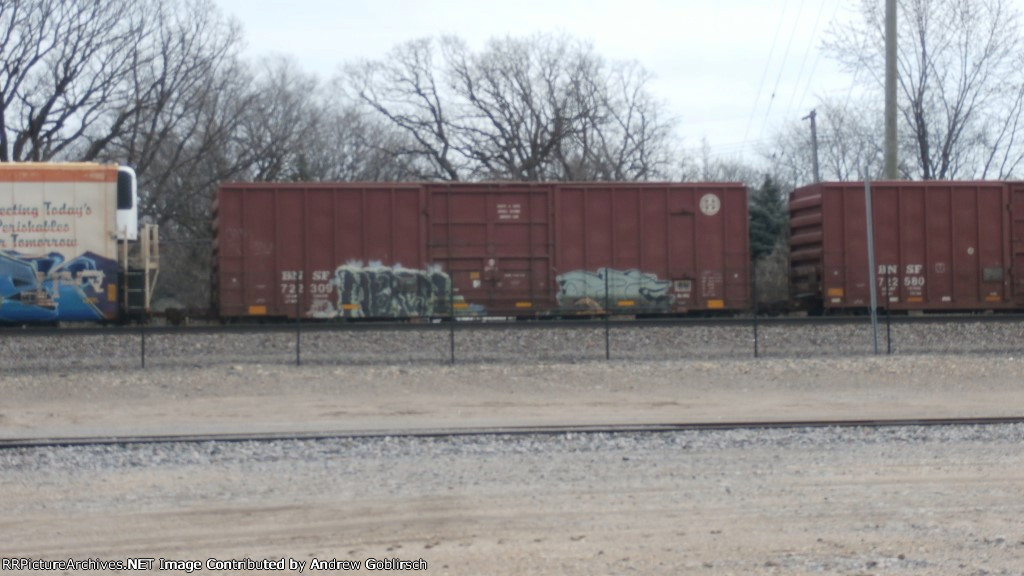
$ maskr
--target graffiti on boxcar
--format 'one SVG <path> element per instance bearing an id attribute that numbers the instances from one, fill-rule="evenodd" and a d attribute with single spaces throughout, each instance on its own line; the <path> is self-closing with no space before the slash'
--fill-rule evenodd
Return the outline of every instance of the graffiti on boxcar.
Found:
<path id="1" fill-rule="evenodd" d="M 606 289 L 608 298 L 611 302 L 622 301 L 632 301 L 634 307 L 648 309 L 667 311 L 671 309 L 676 296 L 670 293 L 671 281 L 659 279 L 656 274 L 643 272 L 637 269 L 623 270 L 600 268 L 593 272 L 582 270 L 575 270 L 557 276 L 558 291 L 557 298 L 560 307 L 567 309 L 593 309 L 605 301 Z"/>
<path id="2" fill-rule="evenodd" d="M 108 289 L 111 285 L 117 286 L 117 263 L 89 251 L 68 261 L 63 254 L 52 252 L 42 256 L 28 255 L 14 251 L 0 251 L 0 322 L 95 321 L 115 316 L 116 303 Z"/>
<path id="3" fill-rule="evenodd" d="M 331 310 L 322 305 L 311 313 L 317 317 L 350 317 L 354 318 L 377 317 L 416 317 L 444 315 L 449 313 L 448 299 L 452 289 L 450 276 L 438 267 L 419 269 L 406 268 L 399 265 L 388 267 L 374 261 L 367 266 L 359 262 L 352 262 L 337 268 L 331 281 L 336 295 L 336 304 Z"/>

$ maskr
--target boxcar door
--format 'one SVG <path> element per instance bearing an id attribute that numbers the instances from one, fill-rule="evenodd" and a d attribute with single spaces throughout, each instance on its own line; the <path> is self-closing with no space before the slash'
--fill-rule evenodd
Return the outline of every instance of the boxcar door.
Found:
<path id="1" fill-rule="evenodd" d="M 550 186 L 518 183 L 493 183 L 434 185 L 428 191 L 429 259 L 450 273 L 454 284 L 456 313 L 486 315 L 530 314 L 540 312 L 550 306 L 551 282 L 551 254 Z"/>

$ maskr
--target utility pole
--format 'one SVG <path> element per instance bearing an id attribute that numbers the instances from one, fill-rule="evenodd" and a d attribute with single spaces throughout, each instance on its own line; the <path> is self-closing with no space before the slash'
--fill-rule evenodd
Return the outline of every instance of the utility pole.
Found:
<path id="1" fill-rule="evenodd" d="M 884 151 L 885 171 L 884 175 L 886 179 L 891 180 L 897 179 L 897 70 L 897 37 L 896 14 L 896 0 L 886 0 L 886 17 L 885 40 L 886 61 L 885 70 L 885 144 Z"/>
<path id="2" fill-rule="evenodd" d="M 812 148 L 813 162 L 813 168 L 814 182 L 818 184 L 821 180 L 820 177 L 818 151 L 818 144 L 816 132 L 816 110 L 812 109 L 808 115 L 802 118 L 804 120 L 810 119 Z"/>

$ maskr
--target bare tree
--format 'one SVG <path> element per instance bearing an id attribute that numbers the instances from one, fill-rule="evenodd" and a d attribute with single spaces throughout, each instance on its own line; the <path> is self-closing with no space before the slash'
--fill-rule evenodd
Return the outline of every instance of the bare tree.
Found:
<path id="1" fill-rule="evenodd" d="M 144 12 L 142 4 L 123 0 L 98 0 L 87 2 L 71 0 L 0 0 L 0 54 L 4 60 L 0 68 L 0 161 L 23 160 L 47 160 L 61 156 L 99 121 L 110 106 L 130 98 L 124 82 L 136 63 L 136 46 Z"/>
<path id="2" fill-rule="evenodd" d="M 520 39 L 508 38 L 492 40 L 481 54 L 471 55 L 461 41 L 449 37 L 445 42 L 450 81 L 459 101 L 458 139 L 460 152 L 474 162 L 478 176 L 533 181 L 549 179 L 555 150 L 567 139 L 577 121 L 576 112 L 571 106 L 572 94 L 568 88 L 574 80 L 572 73 L 581 69 L 591 56 L 587 47 L 574 45 L 567 37 L 537 37 Z"/>
<path id="3" fill-rule="evenodd" d="M 1016 85 L 1004 86 L 1006 99 L 1003 106 L 981 112 L 980 123 L 984 128 L 979 137 L 982 167 L 980 178 L 1020 178 L 1024 161 L 1024 81 L 1018 81 Z M 1024 69 L 1024 53 L 1017 58 L 1017 70 Z"/>
<path id="4" fill-rule="evenodd" d="M 985 177 L 1006 178 L 1014 175 L 1024 157 L 1024 148 L 1016 131 L 1021 119 L 1021 100 L 1024 77 L 1021 55 L 1024 48 L 1020 26 L 1020 13 L 1009 0 L 900 0 L 899 5 L 899 50 L 898 59 L 901 129 L 909 140 L 901 144 L 915 159 L 905 176 L 927 179 Z M 876 86 L 881 86 L 884 57 L 884 3 L 880 0 L 861 0 L 861 21 L 835 29 L 825 48 L 847 69 L 874 79 Z"/>
<path id="5" fill-rule="evenodd" d="M 765 173 L 751 164 L 737 159 L 716 157 L 713 153 L 711 145 L 707 138 L 703 138 L 696 154 L 681 155 L 682 160 L 679 169 L 681 180 L 685 182 L 743 182 L 750 188 L 756 188 L 762 183 L 765 177 Z"/>
<path id="6" fill-rule="evenodd" d="M 393 49 L 384 61 L 365 61 L 348 65 L 345 69 L 345 82 L 354 97 L 408 135 L 411 146 L 393 150 L 395 157 L 411 157 L 422 166 L 418 176 L 429 179 L 460 180 L 460 170 L 456 157 L 451 132 L 451 120 L 448 115 L 447 105 L 451 98 L 438 76 L 441 71 L 435 66 L 436 48 L 432 39 L 421 39 L 405 43 Z"/>
<path id="7" fill-rule="evenodd" d="M 391 151 L 411 148 L 407 134 L 377 117 L 360 110 L 354 103 L 335 98 L 327 101 L 322 108 L 309 139 L 298 153 L 299 179 L 319 181 L 398 181 L 416 179 L 417 169 L 411 157 L 394 155 Z"/>
<path id="8" fill-rule="evenodd" d="M 335 85 L 329 89 L 321 85 L 317 77 L 302 70 L 296 61 L 280 56 L 263 60 L 253 81 L 251 93 L 246 99 L 246 110 L 238 127 L 236 138 L 241 149 L 245 151 L 242 178 L 259 181 L 297 180 L 302 181 L 400 180 L 413 177 L 418 167 L 409 156 L 393 152 L 410 146 L 408 134 L 376 116 L 362 111 Z"/>
<path id="9" fill-rule="evenodd" d="M 224 162 L 227 169 L 209 173 L 197 169 L 230 149 L 239 111 L 248 108 L 231 98 L 245 98 L 240 89 L 246 84 L 236 57 L 240 39 L 237 25 L 222 18 L 211 0 L 101 0 L 86 2 L 70 0 L 0 0 L 0 54 L 4 55 L 0 67 L 0 159 L 21 161 L 61 159 L 113 161 L 133 165 L 140 177 L 144 215 L 165 227 L 165 233 L 173 234 L 176 226 L 183 226 L 192 233 L 208 235 L 207 214 L 215 181 L 237 170 L 237 162 Z M 206 175 L 200 187 L 183 186 L 183 179 Z"/>
<path id="10" fill-rule="evenodd" d="M 881 146 L 884 134 L 883 117 L 880 107 L 868 101 L 843 102 L 832 100 L 825 100 L 817 106 L 819 168 L 822 179 L 828 181 L 845 181 L 881 178 L 884 165 Z M 802 121 L 781 131 L 772 141 L 770 147 L 760 150 L 761 155 L 779 177 L 780 182 L 789 186 L 802 186 L 813 182 L 813 148 L 807 123 Z M 899 170 L 905 174 L 909 173 L 905 159 L 912 156 L 905 154 Z"/>
<path id="11" fill-rule="evenodd" d="M 77 158 L 118 161 L 134 166 L 140 178 L 144 214 L 164 228 L 164 235 L 207 236 L 206 216 L 216 182 L 237 173 L 247 158 L 237 153 L 228 161 L 236 129 L 247 106 L 249 78 L 237 58 L 241 38 L 237 24 L 223 18 L 209 0 L 147 0 L 142 3 L 145 9 L 135 49 L 135 60 L 124 89 L 134 97 L 109 108 L 104 117 L 85 138 Z"/>
<path id="12" fill-rule="evenodd" d="M 284 57 L 274 57 L 261 62 L 254 84 L 253 94 L 248 103 L 248 109 L 241 123 L 238 136 L 243 146 L 249 153 L 251 163 L 248 178 L 259 181 L 293 180 L 300 177 L 299 154 L 312 138 L 316 125 L 320 121 L 321 105 L 318 96 L 320 92 L 317 78 L 303 71 L 294 60 Z"/>
<path id="13" fill-rule="evenodd" d="M 157 295 L 172 295 L 179 306 L 205 307 L 209 304 L 210 211 L 216 190 L 221 181 L 240 177 L 252 162 L 252 151 L 240 141 L 239 131 L 254 98 L 253 79 L 248 69 L 238 58 L 242 38 L 238 24 L 222 16 L 211 0 L 141 0 L 132 71 L 124 80 L 124 92 L 132 97 L 112 102 L 101 117 L 67 153 L 67 158 L 104 160 L 132 165 L 139 176 L 142 215 L 146 220 L 160 225 L 164 266 L 175 273 L 162 275 Z"/>
<path id="14" fill-rule="evenodd" d="M 672 124 L 662 103 L 655 101 L 646 88 L 651 76 L 636 63 L 608 65 L 588 44 L 563 36 L 494 39 L 479 53 L 472 52 L 462 40 L 452 37 L 419 40 L 399 46 L 383 62 L 366 62 L 346 68 L 348 88 L 362 104 L 410 137 L 413 147 L 395 150 L 394 157 L 409 156 L 425 160 L 428 169 L 421 172 L 423 177 L 453 180 L 471 178 L 530 180 L 575 179 L 646 179 L 663 177 L 670 164 Z"/>
<path id="15" fill-rule="evenodd" d="M 588 147 L 584 141 L 579 141 L 579 147 L 585 150 L 589 148 L 597 173 L 591 177 L 606 180 L 644 180 L 666 177 L 674 152 L 671 142 L 674 121 L 666 118 L 665 106 L 654 99 L 646 87 L 652 76 L 635 61 L 613 66 L 606 79 L 607 90 L 596 115 L 599 121 L 592 124 L 594 128 L 593 136 L 587 140 L 599 144 Z"/>

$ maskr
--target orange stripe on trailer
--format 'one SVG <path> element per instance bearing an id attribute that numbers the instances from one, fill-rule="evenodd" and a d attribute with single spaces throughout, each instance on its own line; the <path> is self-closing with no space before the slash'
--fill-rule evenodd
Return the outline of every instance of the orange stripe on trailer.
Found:
<path id="1" fill-rule="evenodd" d="M 82 181 L 105 182 L 117 182 L 117 166 L 88 163 L 58 163 L 54 164 L 40 163 L 0 163 L 0 182 L 78 182 Z"/>

